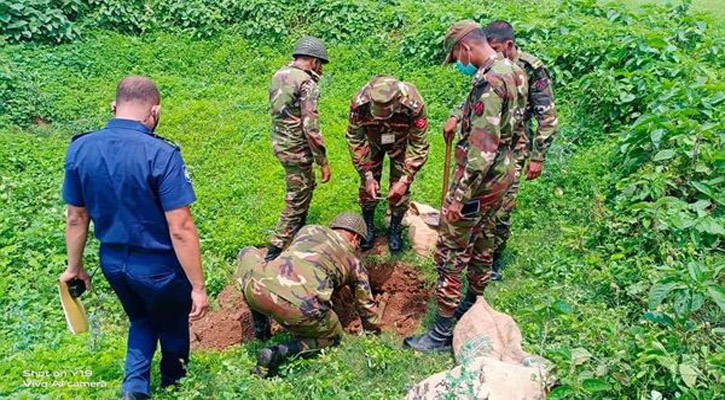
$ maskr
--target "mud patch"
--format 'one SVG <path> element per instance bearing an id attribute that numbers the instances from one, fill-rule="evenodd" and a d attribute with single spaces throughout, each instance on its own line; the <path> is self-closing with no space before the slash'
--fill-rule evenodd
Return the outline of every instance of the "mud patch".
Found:
<path id="1" fill-rule="evenodd" d="M 223 349 L 241 342 L 254 339 L 254 334 L 251 313 L 243 299 L 241 293 L 235 284 L 230 284 L 218 295 L 218 308 L 210 312 L 201 320 L 191 324 L 191 349 Z"/>
<path id="2" fill-rule="evenodd" d="M 417 270 L 411 266 L 402 263 L 385 262 L 383 263 L 367 263 L 372 292 L 377 296 L 388 292 L 389 297 L 383 316 L 382 327 L 384 331 L 394 332 L 401 336 L 407 336 L 418 329 L 421 319 L 425 316 L 429 294 L 424 281 Z M 234 345 L 254 339 L 254 334 L 251 313 L 236 285 L 231 283 L 217 297 L 218 307 L 208 313 L 202 320 L 194 322 L 191 326 L 191 349 L 212 349 L 221 350 Z M 333 294 L 332 300 L 334 309 L 337 313 L 345 330 L 349 333 L 356 334 L 362 332 L 362 324 L 355 308 L 354 299 L 349 287 L 344 287 Z M 272 325 L 273 333 L 281 329 L 274 321 Z"/>
<path id="3" fill-rule="evenodd" d="M 386 262 L 382 263 L 368 263 L 368 270 L 372 291 L 376 296 L 387 293 L 389 297 L 382 319 L 382 330 L 394 332 L 401 336 L 410 335 L 418 329 L 421 319 L 425 316 L 429 295 L 424 281 L 416 269 L 403 263 Z M 332 300 L 334 309 L 338 315 L 345 330 L 350 333 L 358 333 L 362 331 L 362 324 L 355 308 L 353 293 L 346 287 L 334 293 Z"/>

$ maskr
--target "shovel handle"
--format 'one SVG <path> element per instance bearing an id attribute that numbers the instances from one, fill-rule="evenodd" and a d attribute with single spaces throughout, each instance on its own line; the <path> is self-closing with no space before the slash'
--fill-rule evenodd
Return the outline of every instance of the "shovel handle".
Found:
<path id="1" fill-rule="evenodd" d="M 446 140 L 445 156 L 444 171 L 443 180 L 443 184 L 441 192 L 441 200 L 440 205 L 442 210 L 444 203 L 449 184 L 450 166 L 452 148 L 452 144 L 453 140 L 452 139 Z"/>

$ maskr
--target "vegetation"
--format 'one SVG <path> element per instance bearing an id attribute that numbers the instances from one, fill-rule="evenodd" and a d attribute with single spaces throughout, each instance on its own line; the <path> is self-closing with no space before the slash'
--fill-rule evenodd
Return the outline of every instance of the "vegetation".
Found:
<path id="1" fill-rule="evenodd" d="M 160 84 L 164 100 L 159 133 L 180 143 L 199 197 L 193 211 L 200 230 L 210 293 L 216 294 L 229 282 L 235 255 L 241 245 L 264 245 L 283 204 L 283 172 L 269 149 L 266 88 L 270 74 L 286 63 L 293 40 L 303 33 L 317 34 L 330 43 L 331 62 L 322 81 L 322 127 L 329 149 L 333 180 L 317 189 L 310 216 L 311 223 L 326 223 L 341 210 L 356 209 L 356 177 L 350 162 L 343 136 L 350 96 L 375 73 L 389 73 L 416 84 L 428 103 L 432 156 L 412 187 L 415 199 L 437 205 L 443 160 L 440 129 L 450 109 L 465 95 L 467 78 L 442 66 L 442 36 L 450 22 L 469 17 L 484 23 L 498 17 L 514 22 L 520 46 L 544 59 L 555 77 L 561 131 L 540 179 L 523 184 L 506 261 L 506 282 L 492 286 L 486 296 L 495 307 L 513 315 L 522 328 L 526 349 L 555 361 L 560 381 L 551 398 L 717 399 L 725 396 L 725 288 L 725 218 L 725 34 L 710 17 L 691 12 L 689 2 L 663 7 L 649 6 L 644 13 L 591 0 L 495 1 L 475 9 L 465 0 L 300 1 L 295 3 L 266 0 L 179 1 L 61 0 L 0 0 L 0 62 L 0 323 L 0 395 L 15 398 L 116 398 L 122 375 L 126 331 L 125 316 L 105 280 L 98 274 L 86 299 L 93 328 L 90 335 L 69 336 L 58 304 L 54 285 L 64 266 L 64 207 L 59 195 L 65 149 L 72 134 L 104 125 L 117 80 L 131 73 L 149 75 Z M 244 344 L 223 352 L 194 353 L 189 376 L 177 392 L 160 398 L 313 398 L 384 399 L 401 397 L 412 384 L 453 364 L 448 356 L 423 356 L 401 348 L 400 339 L 386 333 L 381 337 L 350 337 L 318 358 L 291 362 L 278 378 L 264 381 L 249 376 L 259 342 Z M 23 387 L 29 373 L 65 371 L 64 381 L 108 383 L 106 387 Z M 97 265 L 97 241 L 86 251 L 86 267 Z M 426 270 L 433 277 L 431 260 L 405 255 Z"/>

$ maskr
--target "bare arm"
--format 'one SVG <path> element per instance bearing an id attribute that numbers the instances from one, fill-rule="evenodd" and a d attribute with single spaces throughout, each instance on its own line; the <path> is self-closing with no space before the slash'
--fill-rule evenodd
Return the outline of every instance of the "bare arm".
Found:
<path id="1" fill-rule="evenodd" d="M 87 288 L 90 288 L 90 279 L 83 266 L 83 253 L 87 239 L 90 217 L 86 208 L 69 205 L 67 209 L 66 228 L 67 267 L 65 272 L 58 278 L 62 282 L 67 283 L 74 278 L 78 278 L 83 280 Z"/>
<path id="2" fill-rule="evenodd" d="M 192 320 L 202 318 L 208 307 L 208 301 L 205 290 L 205 285 L 202 265 L 201 260 L 200 247 L 198 233 L 195 227 L 189 206 L 184 206 L 165 213 L 174 250 L 181 265 L 192 286 L 192 295 L 193 307 L 189 317 Z"/>

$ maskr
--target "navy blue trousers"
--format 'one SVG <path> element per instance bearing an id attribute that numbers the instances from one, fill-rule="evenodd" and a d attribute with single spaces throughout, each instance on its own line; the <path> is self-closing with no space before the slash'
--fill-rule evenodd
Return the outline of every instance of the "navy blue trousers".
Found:
<path id="1" fill-rule="evenodd" d="M 191 285 L 173 252 L 155 252 L 124 246 L 101 245 L 101 261 L 102 271 L 120 300 L 130 321 L 125 368 L 125 376 L 122 388 L 123 392 L 135 392 L 150 394 L 150 370 L 157 343 L 160 343 L 162 357 L 160 364 L 162 387 L 174 384 L 185 375 L 189 354 L 189 329 L 188 318 L 191 308 Z"/>

